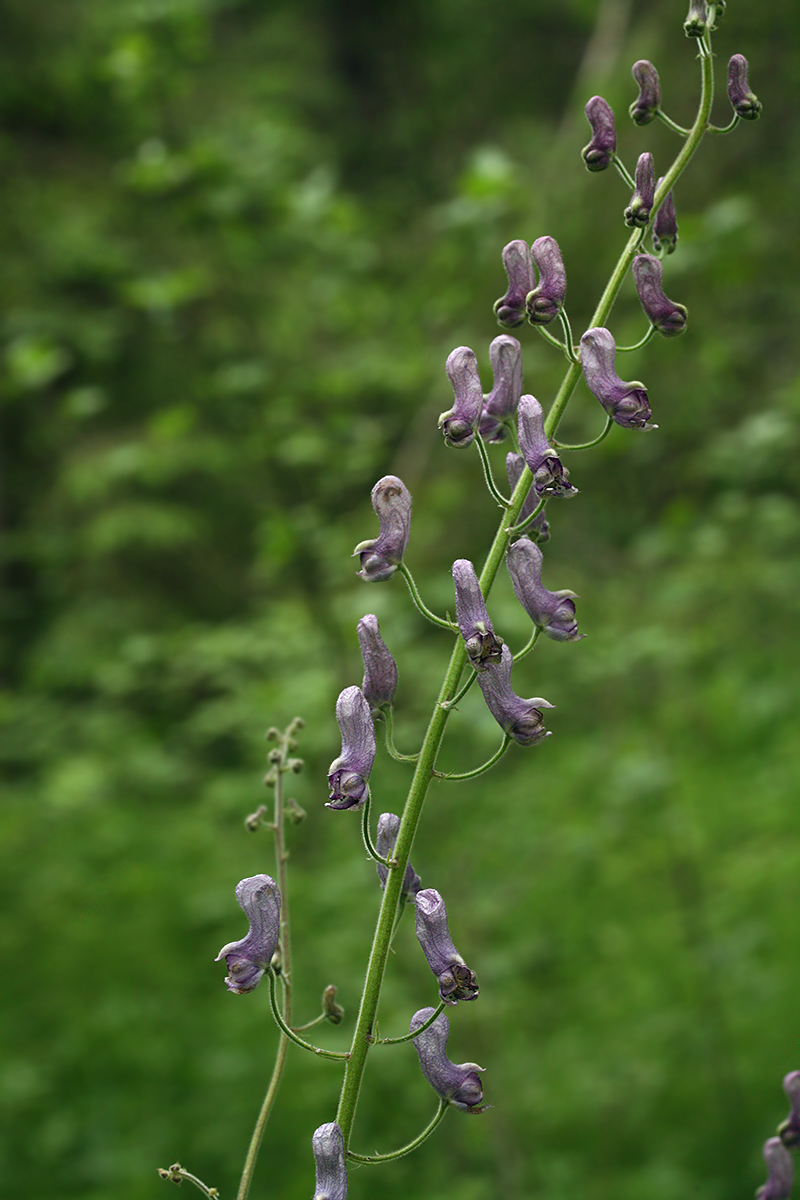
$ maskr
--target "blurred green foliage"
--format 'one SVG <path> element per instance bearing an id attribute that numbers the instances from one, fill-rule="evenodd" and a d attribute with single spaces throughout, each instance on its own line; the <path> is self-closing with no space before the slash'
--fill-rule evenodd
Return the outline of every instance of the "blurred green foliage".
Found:
<path id="1" fill-rule="evenodd" d="M 405 749 L 420 735 L 447 655 L 447 637 L 420 625 L 399 580 L 367 589 L 353 578 L 352 545 L 375 532 L 368 490 L 381 473 L 400 473 L 416 499 L 409 561 L 431 605 L 451 606 L 449 563 L 482 554 L 497 517 L 480 486 L 477 456 L 445 452 L 434 426 L 451 399 L 442 364 L 454 344 L 472 344 L 486 370 L 505 241 L 551 233 L 565 252 L 574 329 L 582 329 L 625 237 L 621 181 L 582 170 L 583 101 L 600 90 L 616 108 L 624 159 L 650 148 L 661 165 L 676 149 L 668 130 L 628 128 L 629 64 L 643 56 L 657 62 L 669 114 L 691 121 L 698 75 L 680 1 L 522 0 L 512 12 L 469 0 L 296 0 L 3 0 L 0 440 L 3 628 L 0 728 L 5 1051 L 0 1069 L 3 1195 L 132 1200 L 166 1193 L 154 1170 L 177 1160 L 232 1196 L 276 1043 L 264 995 L 228 996 L 213 954 L 242 929 L 232 890 L 240 877 L 272 868 L 268 834 L 246 835 L 241 821 L 260 801 L 266 726 L 307 718 L 296 796 L 311 815 L 292 837 L 298 1012 L 314 1015 L 323 985 L 335 981 L 350 1015 L 325 1044 L 346 1046 L 379 895 L 353 820 L 323 809 L 325 768 L 337 751 L 334 697 L 361 676 L 354 623 L 374 609 L 401 669 L 396 736 Z M 746 1197 L 762 1176 L 759 1146 L 785 1112 L 779 1078 L 798 1062 L 800 843 L 797 833 L 800 575 L 800 376 L 796 356 L 800 18 L 791 0 L 731 4 L 716 40 L 721 76 L 729 53 L 745 52 L 765 119 L 703 146 L 676 193 L 682 241 L 665 269 L 667 293 L 691 308 L 688 334 L 636 354 L 629 373 L 648 381 L 659 432 L 643 438 L 616 429 L 595 453 L 569 462 L 582 496 L 552 512 L 545 583 L 579 591 L 582 643 L 540 645 L 521 670 L 519 691 L 552 700 L 554 737 L 536 751 L 514 751 L 489 778 L 432 792 L 413 860 L 425 883 L 446 894 L 454 938 L 482 979 L 481 1002 L 453 1014 L 451 1054 L 483 1063 L 490 1112 L 471 1122 L 454 1113 L 414 1158 L 352 1175 L 353 1196 L 569 1197 Z M 252 1194 L 293 1200 L 311 1194 L 310 1131 L 333 1116 L 339 1071 L 293 1052 Z M 409 1046 L 373 1053 L 355 1148 L 386 1151 L 417 1132 L 436 1106 Z M 406 920 L 381 1009 L 386 1031 L 399 1033 L 433 987 Z M 442 762 L 466 767 L 494 749 L 498 735 L 473 692 L 452 724 Z M 524 332 L 526 386 L 547 403 L 561 374 L 559 356 Z M 514 645 L 528 634 L 505 578 L 492 605 L 495 624 Z M 405 773 L 380 759 L 373 780 L 378 810 L 402 805 Z M 564 425 L 565 440 L 595 433 L 601 414 L 582 387 Z M 637 339 L 643 320 L 629 287 L 613 315 L 621 340 Z"/>

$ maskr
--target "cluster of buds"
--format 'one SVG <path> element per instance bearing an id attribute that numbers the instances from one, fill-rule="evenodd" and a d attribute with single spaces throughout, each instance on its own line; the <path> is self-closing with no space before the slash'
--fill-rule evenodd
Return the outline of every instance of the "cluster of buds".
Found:
<path id="1" fill-rule="evenodd" d="M 532 325 L 546 325 L 552 323 L 563 309 L 567 285 L 566 274 L 560 250 L 555 238 L 543 235 L 530 246 L 523 240 L 515 240 L 505 246 L 501 255 L 508 279 L 508 286 L 505 294 L 494 303 L 494 312 L 499 324 L 511 328 L 519 326 L 526 317 Z"/>

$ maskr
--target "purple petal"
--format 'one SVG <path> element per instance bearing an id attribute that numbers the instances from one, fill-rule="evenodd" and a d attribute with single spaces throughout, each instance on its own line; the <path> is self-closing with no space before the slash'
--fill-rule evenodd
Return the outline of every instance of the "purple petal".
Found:
<path id="1" fill-rule="evenodd" d="M 328 776 L 330 799 L 326 806 L 337 810 L 363 806 L 368 794 L 368 780 L 376 753 L 376 746 L 373 722 L 370 707 L 360 688 L 352 686 L 343 690 L 337 700 L 336 715 L 342 738 L 342 753 L 331 763 Z"/>
<path id="2" fill-rule="evenodd" d="M 416 934 L 431 970 L 438 980 L 440 998 L 447 1004 L 454 1005 L 460 1000 L 468 1001 L 476 999 L 479 993 L 477 977 L 458 953 L 450 937 L 445 904 L 440 894 L 434 889 L 423 889 L 416 894 Z"/>
<path id="3" fill-rule="evenodd" d="M 225 980 L 227 987 L 236 994 L 242 994 L 255 988 L 268 967 L 277 947 L 280 933 L 280 914 L 281 898 L 277 883 L 267 875 L 261 874 L 240 880 L 236 888 L 236 899 L 249 921 L 250 928 L 245 938 L 228 944 L 221 949 L 215 961 L 225 958 L 229 973 Z"/>
<path id="4" fill-rule="evenodd" d="M 503 730 L 514 740 L 523 745 L 535 745 L 551 735 L 544 727 L 542 709 L 555 707 L 541 698 L 522 699 L 513 692 L 510 681 L 513 657 L 508 647 L 504 646 L 500 664 L 490 666 L 484 671 L 478 673 L 477 680 L 490 711 Z"/>
<path id="5" fill-rule="evenodd" d="M 354 550 L 354 555 L 360 555 L 361 569 L 357 574 L 366 581 L 375 582 L 391 578 L 402 559 L 409 540 L 412 502 L 410 494 L 400 479 L 392 474 L 379 480 L 373 488 L 371 495 L 372 504 L 380 522 L 380 533 L 378 538 L 362 542 Z"/>
<path id="6" fill-rule="evenodd" d="M 488 663 L 500 661 L 503 640 L 494 633 L 474 566 L 469 560 L 461 559 L 454 562 L 452 570 L 455 586 L 456 610 L 457 622 L 465 644 L 470 663 L 477 670 L 483 669 Z"/>

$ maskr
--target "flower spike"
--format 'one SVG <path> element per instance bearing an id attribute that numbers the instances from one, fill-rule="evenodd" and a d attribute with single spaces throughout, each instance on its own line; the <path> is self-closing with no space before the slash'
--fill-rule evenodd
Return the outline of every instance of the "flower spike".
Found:
<path id="1" fill-rule="evenodd" d="M 509 452 L 506 457 L 506 468 L 511 490 L 515 489 L 525 465 L 523 457 L 515 452 Z M 528 528 L 528 532 L 533 534 L 538 543 L 542 544 L 548 541 L 550 536 L 550 527 L 543 507 Z M 539 501 L 538 497 L 533 487 L 526 497 L 519 515 L 519 524 L 531 516 Z"/>
<path id="2" fill-rule="evenodd" d="M 708 26 L 708 9 L 707 0 L 690 0 L 689 10 L 683 26 L 686 37 L 703 37 Z"/>
<path id="3" fill-rule="evenodd" d="M 507 436 L 506 422 L 516 411 L 522 390 L 522 351 L 519 341 L 510 335 L 503 334 L 494 339 L 490 345 L 489 352 L 494 378 L 493 390 L 483 398 L 483 409 L 479 425 L 480 435 L 490 443 L 501 443 Z"/>
<path id="4" fill-rule="evenodd" d="M 525 320 L 525 298 L 535 285 L 534 273 L 528 244 L 524 240 L 518 239 L 507 244 L 502 251 L 502 260 L 508 279 L 508 287 L 506 293 L 494 303 L 493 310 L 499 324 L 508 328 L 515 328 Z"/>
<path id="5" fill-rule="evenodd" d="M 455 1005 L 459 1000 L 468 1001 L 477 999 L 479 992 L 477 977 L 458 953 L 450 937 L 445 904 L 439 892 L 434 889 L 423 889 L 416 893 L 416 934 L 431 970 L 438 980 L 440 999 L 449 1005 Z"/>
<path id="6" fill-rule="evenodd" d="M 588 386 L 609 416 L 620 426 L 646 430 L 658 427 L 650 423 L 651 410 L 645 386 L 637 381 L 623 382 L 614 370 L 616 346 L 613 336 L 604 327 L 597 327 L 587 331 L 581 338 L 581 358 L 584 376 Z"/>
<path id="7" fill-rule="evenodd" d="M 402 559 L 409 540 L 412 502 L 411 496 L 401 479 L 389 474 L 378 481 L 372 489 L 371 498 L 373 507 L 380 521 L 380 533 L 378 538 L 361 542 L 354 550 L 353 556 L 360 555 L 361 570 L 357 574 L 367 582 L 385 581 L 393 575 Z"/>
<path id="8" fill-rule="evenodd" d="M 778 1134 L 785 1147 L 796 1148 L 800 1145 L 800 1071 L 793 1071 L 785 1076 L 783 1082 L 783 1088 L 790 1101 L 791 1107 L 789 1116 L 779 1127 Z"/>
<path id="9" fill-rule="evenodd" d="M 535 325 L 545 325 L 551 323 L 563 308 L 566 294 L 567 284 L 566 274 L 560 250 L 556 240 L 548 235 L 537 239 L 531 246 L 531 257 L 539 274 L 539 283 L 526 297 L 526 309 L 529 322 Z"/>
<path id="10" fill-rule="evenodd" d="M 376 849 L 381 857 L 388 859 L 392 856 L 399 832 L 401 822 L 399 817 L 395 814 L 387 812 L 380 815 L 377 826 Z M 406 867 L 402 888 L 402 895 L 413 903 L 415 898 L 421 887 L 421 881 L 409 861 Z M 388 877 L 388 869 L 383 863 L 375 862 L 382 889 L 384 888 Z"/>
<path id="11" fill-rule="evenodd" d="M 793 1180 L 793 1163 L 791 1155 L 778 1136 L 767 1140 L 763 1148 L 763 1156 L 767 1166 L 768 1176 L 766 1183 L 756 1191 L 756 1200 L 788 1200 L 791 1192 Z"/>
<path id="12" fill-rule="evenodd" d="M 503 640 L 494 633 L 474 566 L 468 559 L 458 559 L 453 564 L 452 570 L 455 586 L 456 609 L 457 621 L 471 665 L 477 670 L 483 670 L 490 662 L 500 662 Z"/>
<path id="13" fill-rule="evenodd" d="M 638 159 L 635 175 L 635 190 L 630 202 L 624 213 L 625 225 L 633 227 L 644 228 L 649 222 L 655 194 L 655 180 L 653 156 L 650 152 L 644 152 Z"/>
<path id="14" fill-rule="evenodd" d="M 657 70 L 653 64 L 647 60 L 638 60 L 631 68 L 632 75 L 639 87 L 639 94 L 636 100 L 629 106 L 629 114 L 636 125 L 642 126 L 651 122 L 655 117 L 661 103 L 660 81 Z"/>
<path id="15" fill-rule="evenodd" d="M 583 160 L 588 170 L 595 172 L 607 169 L 614 157 L 616 150 L 616 136 L 613 112 L 606 100 L 599 96 L 594 96 L 585 105 L 585 114 L 592 130 L 592 139 L 582 151 Z"/>
<path id="16" fill-rule="evenodd" d="M 482 1087 L 479 1074 L 485 1069 L 473 1063 L 455 1064 L 447 1059 L 445 1051 L 449 1034 L 449 1019 L 442 1012 L 428 1027 L 413 1040 L 423 1074 L 433 1089 L 440 1097 L 461 1110 L 473 1113 L 484 1112 Z M 430 1006 L 416 1012 L 411 1018 L 410 1029 L 412 1033 L 430 1019 L 435 1010 Z"/>
<path id="17" fill-rule="evenodd" d="M 453 350 L 448 357 L 445 369 L 455 393 L 455 403 L 452 409 L 439 415 L 438 427 L 443 430 L 446 445 L 456 448 L 462 448 L 472 444 L 483 405 L 483 396 L 476 357 L 470 347 L 462 346 Z"/>
<path id="18" fill-rule="evenodd" d="M 533 474 L 533 489 L 538 497 L 572 497 L 579 490 L 569 483 L 569 472 L 562 464 L 557 454 L 550 446 L 544 431 L 544 420 L 542 407 L 533 395 L 523 395 L 520 400 L 518 408 L 518 433 L 520 449 L 527 465 Z"/>
<path id="19" fill-rule="evenodd" d="M 659 259 L 647 254 L 639 254 L 633 259 L 632 271 L 638 296 L 645 313 L 657 331 L 667 338 L 677 336 L 685 332 L 688 312 L 685 306 L 670 301 L 666 296 L 662 287 L 663 266 Z"/>
<path id="20" fill-rule="evenodd" d="M 749 68 L 747 60 L 742 54 L 736 54 L 729 60 L 728 75 L 728 96 L 736 115 L 745 120 L 756 120 L 760 116 L 762 105 L 750 88 L 748 78 Z"/>
<path id="21" fill-rule="evenodd" d="M 330 799 L 325 806 L 336 810 L 362 807 L 368 795 L 368 779 L 376 753 L 376 742 L 370 706 L 360 688 L 352 686 L 343 690 L 337 699 L 336 716 L 342 736 L 342 753 L 330 765 L 328 777 Z"/>
<path id="22" fill-rule="evenodd" d="M 392 706 L 398 682 L 398 672 L 396 664 L 381 635 L 377 616 L 368 613 L 358 622 L 357 631 L 365 670 L 361 690 L 373 713 L 378 713 L 383 709 Z"/>
<path id="23" fill-rule="evenodd" d="M 312 1148 L 315 1160 L 316 1172 L 316 1186 L 313 1200 L 346 1200 L 348 1187 L 343 1132 L 337 1123 L 329 1122 L 317 1128 L 312 1136 Z"/>
<path id="24" fill-rule="evenodd" d="M 273 879 L 263 873 L 240 881 L 236 888 L 236 899 L 250 922 L 250 928 L 245 938 L 225 945 L 216 957 L 215 962 L 225 958 L 229 974 L 225 980 L 228 989 L 236 994 L 241 994 L 251 991 L 257 986 L 269 965 L 278 945 L 280 930 L 280 916 L 281 896 L 277 885 Z"/>
<path id="25" fill-rule="evenodd" d="M 500 664 L 490 666 L 484 671 L 478 673 L 477 680 L 490 711 L 505 733 L 521 745 L 535 745 L 552 734 L 544 728 L 542 709 L 555 707 L 541 698 L 522 699 L 513 692 L 510 680 L 513 657 L 508 647 L 504 646 Z"/>
<path id="26" fill-rule="evenodd" d="M 541 550 L 530 539 L 523 537 L 514 543 L 507 552 L 506 563 L 517 599 L 536 625 L 540 626 L 547 636 L 557 641 L 575 641 L 585 636 L 578 633 L 574 600 L 578 598 L 574 592 L 567 590 L 551 592 L 542 586 L 541 573 L 543 558 Z"/>
<path id="27" fill-rule="evenodd" d="M 663 251 L 666 255 L 674 252 L 678 238 L 678 229 L 673 197 L 673 193 L 671 190 L 657 210 L 653 226 L 653 242 L 656 252 Z M 664 177 L 660 177 L 656 187 L 660 187 Z"/>

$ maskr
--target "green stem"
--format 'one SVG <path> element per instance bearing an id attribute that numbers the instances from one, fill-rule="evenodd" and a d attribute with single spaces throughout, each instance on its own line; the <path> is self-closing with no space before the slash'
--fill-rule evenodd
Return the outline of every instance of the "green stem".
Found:
<path id="1" fill-rule="evenodd" d="M 348 1052 L 334 1052 L 317 1047 L 296 1035 L 294 1031 L 284 1021 L 277 1003 L 276 990 L 276 977 L 273 969 L 269 967 L 268 972 L 270 1002 L 274 1019 L 287 1038 L 304 1049 L 320 1057 L 338 1060 L 347 1060 L 349 1056 Z"/>
<path id="2" fill-rule="evenodd" d="M 477 672 L 473 671 L 466 682 L 452 699 L 444 702 L 443 707 L 449 710 L 455 708 L 458 704 L 468 692 L 474 683 L 477 677 Z"/>
<path id="3" fill-rule="evenodd" d="M 495 483 L 492 475 L 491 466 L 487 450 L 480 435 L 476 434 L 474 441 L 480 454 L 486 486 L 493 497 L 501 507 L 507 508 L 509 502 L 500 492 Z"/>
<path id="4" fill-rule="evenodd" d="M 730 123 L 724 127 L 719 127 L 712 125 L 708 125 L 708 132 L 714 134 L 726 134 L 731 132 L 739 124 L 740 120 L 739 115 L 735 113 Z"/>
<path id="5" fill-rule="evenodd" d="M 302 1033 L 324 1022 L 328 1019 L 325 1013 L 321 1013 L 316 1017 L 300 1026 L 293 1026 L 292 1028 L 294 1033 Z"/>
<path id="6" fill-rule="evenodd" d="M 418 758 L 418 754 L 408 755 L 400 753 L 395 747 L 393 739 L 393 721 L 391 708 L 388 707 L 383 710 L 383 716 L 385 724 L 385 742 L 387 750 L 391 757 L 397 761 L 406 762 L 416 762 Z"/>
<path id="7" fill-rule="evenodd" d="M 630 174 L 627 169 L 615 153 L 612 159 L 613 164 L 627 185 L 633 190 L 635 190 L 635 180 Z"/>
<path id="8" fill-rule="evenodd" d="M 426 607 L 422 600 L 413 577 L 405 564 L 401 562 L 398 565 L 398 569 L 405 579 L 413 601 L 420 612 L 427 619 L 438 626 L 452 632 L 456 629 L 452 622 L 446 620 L 439 617 Z"/>
<path id="9" fill-rule="evenodd" d="M 656 331 L 655 326 L 651 324 L 646 333 L 638 342 L 630 346 L 616 346 L 617 352 L 630 352 L 638 350 L 644 347 L 652 338 Z"/>
<path id="10" fill-rule="evenodd" d="M 522 533 L 530 526 L 545 506 L 546 498 L 542 498 L 539 502 L 536 507 L 525 520 L 517 524 L 510 526 L 507 530 L 509 535 Z"/>
<path id="11" fill-rule="evenodd" d="M 360 1155 L 347 1149 L 347 1157 L 351 1160 L 361 1164 L 372 1165 L 397 1159 L 411 1152 L 424 1142 L 434 1131 L 443 1118 L 449 1106 L 448 1101 L 441 1099 L 439 1107 L 433 1119 L 417 1138 L 399 1150 L 385 1154 L 369 1156 Z"/>
<path id="12" fill-rule="evenodd" d="M 412 1032 L 396 1038 L 385 1038 L 377 1039 L 376 1044 L 387 1045 L 399 1044 L 413 1040 L 433 1023 L 444 1010 L 446 1002 L 442 1001 L 434 1011 L 431 1017 Z"/>
<path id="13" fill-rule="evenodd" d="M 571 325 L 566 310 L 559 310 L 559 318 L 564 335 L 566 356 L 570 362 L 574 362 L 578 361 L 574 348 L 573 335 Z"/>
<path id="14" fill-rule="evenodd" d="M 190 1182 L 210 1200 L 219 1200 L 219 1191 L 215 1187 L 210 1188 L 206 1185 L 196 1176 L 182 1168 L 178 1162 L 167 1169 L 159 1169 L 159 1176 L 179 1185 L 184 1181 Z"/>
<path id="15" fill-rule="evenodd" d="M 535 626 L 530 638 L 522 650 L 513 655 L 513 663 L 516 663 L 526 656 L 534 647 L 542 631 L 542 626 Z"/>
<path id="16" fill-rule="evenodd" d="M 369 826 L 369 817 L 371 806 L 371 796 L 368 790 L 367 796 L 362 809 L 362 838 L 369 857 L 388 868 L 391 866 L 391 862 L 379 854 L 372 841 Z"/>
<path id="17" fill-rule="evenodd" d="M 558 349 L 570 359 L 566 344 L 549 332 L 544 326 L 537 324 L 535 327 L 538 333 L 548 342 Z"/>
<path id="18" fill-rule="evenodd" d="M 670 119 L 660 108 L 656 110 L 655 116 L 660 120 L 669 128 L 683 137 L 688 137 L 691 132 Z"/>
<path id="19" fill-rule="evenodd" d="M 595 446 L 604 440 L 610 431 L 614 424 L 613 418 L 608 417 L 602 432 L 595 438 L 588 442 L 580 444 L 566 444 L 555 441 L 551 443 L 554 449 L 560 450 L 575 451 L 585 450 Z"/>
<path id="20" fill-rule="evenodd" d="M 508 734 L 505 734 L 500 748 L 493 756 L 479 767 L 471 771 L 462 773 L 449 773 L 434 771 L 435 777 L 448 781 L 460 781 L 472 779 L 488 771 L 505 753 L 512 739 Z"/>

